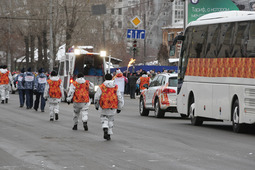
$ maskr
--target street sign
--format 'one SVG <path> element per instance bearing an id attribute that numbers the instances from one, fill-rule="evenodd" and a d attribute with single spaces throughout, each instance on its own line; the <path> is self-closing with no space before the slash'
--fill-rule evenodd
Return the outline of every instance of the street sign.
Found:
<path id="1" fill-rule="evenodd" d="M 142 22 L 142 20 L 137 16 L 135 17 L 131 20 L 131 23 L 135 26 L 133 27 L 138 27 Z"/>
<path id="2" fill-rule="evenodd" d="M 128 29 L 127 32 L 127 38 L 138 39 L 145 39 L 145 30 L 130 29 Z"/>

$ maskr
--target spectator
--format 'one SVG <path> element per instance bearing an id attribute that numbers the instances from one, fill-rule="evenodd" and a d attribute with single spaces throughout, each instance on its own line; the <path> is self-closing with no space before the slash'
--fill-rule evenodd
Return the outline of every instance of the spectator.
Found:
<path id="1" fill-rule="evenodd" d="M 116 72 L 117 73 L 115 77 L 113 79 L 115 84 L 118 85 L 118 89 L 123 97 L 124 97 L 125 83 L 129 82 L 128 81 L 126 77 L 124 76 L 123 75 L 121 71 L 121 70 L 118 69 Z"/>
<path id="2" fill-rule="evenodd" d="M 131 99 L 135 99 L 135 94 L 136 86 L 137 76 L 136 78 L 136 73 L 131 73 L 131 75 L 128 80 L 130 89 L 130 97 Z"/>
<path id="3" fill-rule="evenodd" d="M 23 67 L 20 71 L 21 72 L 15 79 L 14 81 L 15 85 L 17 81 L 18 82 L 17 86 L 19 93 L 19 97 L 20 107 L 23 107 L 24 105 L 25 99 L 25 95 L 24 80 L 24 74 L 25 70 Z"/>
<path id="4" fill-rule="evenodd" d="M 34 108 L 37 112 L 39 106 L 39 102 L 40 102 L 40 106 L 41 112 L 44 112 L 45 104 L 45 100 L 43 96 L 45 88 L 45 87 L 47 80 L 47 75 L 43 73 L 45 72 L 43 68 L 40 68 L 38 72 L 40 73 L 36 76 L 34 84 L 34 92 L 36 96 L 36 99 L 34 103 Z"/>

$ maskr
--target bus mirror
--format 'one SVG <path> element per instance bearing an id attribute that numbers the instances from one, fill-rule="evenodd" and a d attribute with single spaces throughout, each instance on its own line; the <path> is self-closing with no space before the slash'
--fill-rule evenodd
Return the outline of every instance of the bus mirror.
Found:
<path id="1" fill-rule="evenodd" d="M 184 40 L 184 36 L 183 35 L 179 35 L 175 37 L 173 42 L 172 45 L 176 45 L 177 43 L 177 41 L 183 41 Z"/>

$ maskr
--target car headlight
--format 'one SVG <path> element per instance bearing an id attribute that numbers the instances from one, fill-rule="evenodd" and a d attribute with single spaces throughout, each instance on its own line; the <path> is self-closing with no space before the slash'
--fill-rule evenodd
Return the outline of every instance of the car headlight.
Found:
<path id="1" fill-rule="evenodd" d="M 97 84 L 94 88 L 95 93 L 99 87 Z"/>

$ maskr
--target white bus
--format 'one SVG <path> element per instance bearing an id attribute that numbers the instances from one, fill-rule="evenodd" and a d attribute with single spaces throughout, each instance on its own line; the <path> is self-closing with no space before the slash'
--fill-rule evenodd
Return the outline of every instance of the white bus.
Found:
<path id="1" fill-rule="evenodd" d="M 180 114 L 184 114 L 191 117 L 191 123 L 198 126 L 203 124 L 203 121 L 209 121 L 213 120 L 220 121 L 232 121 L 234 132 L 242 132 L 245 128 L 245 124 L 255 124 L 255 12 L 245 11 L 228 11 L 208 14 L 201 17 L 187 26 L 184 36 L 177 38 L 183 41 L 182 46 L 179 63 L 178 82 L 177 110 Z"/>

